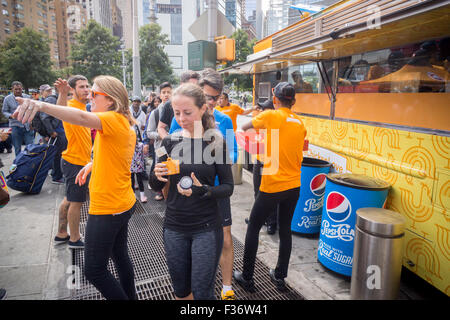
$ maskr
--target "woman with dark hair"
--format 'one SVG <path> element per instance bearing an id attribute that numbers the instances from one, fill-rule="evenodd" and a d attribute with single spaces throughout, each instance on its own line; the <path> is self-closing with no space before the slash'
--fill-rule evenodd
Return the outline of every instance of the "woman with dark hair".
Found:
<path id="1" fill-rule="evenodd" d="M 273 90 L 273 103 L 276 110 L 268 110 L 261 113 L 241 128 L 247 130 L 252 128 L 259 129 L 266 129 L 265 159 L 259 191 L 251 212 L 246 235 L 243 265 L 243 272 L 235 271 L 234 278 L 247 291 L 255 291 L 253 276 L 258 245 L 259 232 L 267 218 L 279 207 L 279 234 L 280 240 L 278 261 L 275 269 L 270 270 L 271 280 L 276 283 L 278 290 L 285 290 L 284 279 L 287 275 L 292 245 L 291 222 L 298 199 L 300 188 L 300 171 L 303 158 L 303 147 L 306 131 L 300 117 L 292 112 L 291 108 L 295 103 L 295 88 L 287 82 L 281 82 Z M 278 153 L 272 152 L 278 149 Z"/>
<path id="2" fill-rule="evenodd" d="M 164 242 L 168 267 L 177 299 L 214 299 L 214 282 L 223 244 L 222 219 L 218 211 L 217 200 L 231 196 L 234 187 L 230 161 L 229 162 L 225 141 L 221 134 L 215 127 L 214 119 L 207 111 L 205 96 L 201 88 L 196 85 L 188 83 L 179 87 L 175 92 L 172 99 L 174 115 L 182 130 L 165 137 L 162 142 L 162 148 L 155 150 L 159 157 L 154 171 L 157 181 L 151 179 L 152 188 L 160 191 L 168 182 L 169 185 L 164 225 Z M 179 169 L 169 173 L 173 166 L 169 164 L 178 161 Z M 219 179 L 219 185 L 214 185 L 216 175 Z"/>

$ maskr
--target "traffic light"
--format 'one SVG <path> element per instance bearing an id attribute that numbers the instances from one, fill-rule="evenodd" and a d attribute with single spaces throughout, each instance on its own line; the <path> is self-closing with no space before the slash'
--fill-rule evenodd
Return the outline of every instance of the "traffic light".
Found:
<path id="1" fill-rule="evenodd" d="M 235 40 L 233 39 L 228 39 L 224 36 L 222 37 L 215 38 L 215 40 L 217 47 L 217 60 L 220 61 L 234 61 L 235 59 Z"/>

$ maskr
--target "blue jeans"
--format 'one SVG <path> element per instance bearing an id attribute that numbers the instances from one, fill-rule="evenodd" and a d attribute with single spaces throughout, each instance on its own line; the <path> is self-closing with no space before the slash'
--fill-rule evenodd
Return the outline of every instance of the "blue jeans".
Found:
<path id="1" fill-rule="evenodd" d="M 90 282 L 100 291 L 107 300 L 137 300 L 136 296 L 133 265 L 129 256 L 127 240 L 128 234 L 128 222 L 135 210 L 136 204 L 130 210 L 118 215 L 89 215 L 86 227 L 85 242 L 85 277 Z M 118 272 L 120 284 L 107 268 L 110 256 L 112 259 Z"/>
<path id="2" fill-rule="evenodd" d="M 187 296 L 192 292 L 195 300 L 214 300 L 214 286 L 217 269 L 223 245 L 223 228 L 220 229 L 192 234 L 188 234 L 166 229 L 164 231 L 164 241 L 167 263 L 175 294 L 179 298 L 183 298 Z"/>
<path id="3" fill-rule="evenodd" d="M 22 144 L 28 145 L 29 144 L 33 143 L 34 135 L 34 131 L 29 131 L 24 128 L 26 127 L 23 127 L 13 126 L 11 135 L 12 139 L 12 142 L 15 152 L 16 157 L 21 151 L 21 148 Z"/>

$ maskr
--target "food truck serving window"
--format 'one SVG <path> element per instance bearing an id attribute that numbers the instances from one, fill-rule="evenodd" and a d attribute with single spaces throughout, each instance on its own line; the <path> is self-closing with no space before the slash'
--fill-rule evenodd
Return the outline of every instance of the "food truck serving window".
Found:
<path id="1" fill-rule="evenodd" d="M 325 85 L 322 80 L 319 70 L 316 63 L 302 64 L 304 65 L 293 66 L 288 68 L 288 82 L 293 84 L 296 90 L 296 93 L 325 93 Z M 332 65 L 331 61 L 326 61 L 324 65 L 331 82 L 333 72 Z"/>
<path id="2" fill-rule="evenodd" d="M 391 93 L 450 92 L 449 80 L 450 38 L 417 43 L 406 46 L 368 52 L 339 59 L 338 93 Z"/>

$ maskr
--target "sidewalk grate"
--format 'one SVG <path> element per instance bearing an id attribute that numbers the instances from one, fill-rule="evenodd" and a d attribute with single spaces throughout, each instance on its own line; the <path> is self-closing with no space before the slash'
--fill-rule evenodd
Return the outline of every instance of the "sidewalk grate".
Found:
<path id="1" fill-rule="evenodd" d="M 165 206 L 163 201 L 158 202 L 149 197 L 149 203 L 143 204 L 138 201 L 135 213 L 129 222 L 128 237 L 129 252 L 134 268 L 137 293 L 139 300 L 171 300 L 175 299 L 170 277 L 166 263 L 163 241 L 163 223 Z M 255 265 L 255 272 L 254 276 L 257 292 L 252 294 L 245 291 L 237 284 L 233 285 L 236 297 L 241 300 L 304 300 L 300 294 L 288 286 L 288 290 L 284 292 L 279 292 L 271 281 L 268 273 L 270 269 L 257 259 Z M 72 290 L 72 300 L 95 300 L 104 299 L 102 295 L 85 279 L 83 271 L 81 274 L 78 288 Z M 235 260 L 234 269 L 242 270 L 242 263 L 244 251 L 244 245 L 233 237 Z M 84 250 L 72 250 L 72 264 L 84 271 Z M 83 235 L 88 214 L 88 203 L 82 205 L 80 229 Z M 222 287 L 222 280 L 221 273 L 219 268 L 216 280 L 215 293 L 219 300 Z M 110 260 L 108 266 L 113 275 L 118 278 L 113 262 Z"/>

